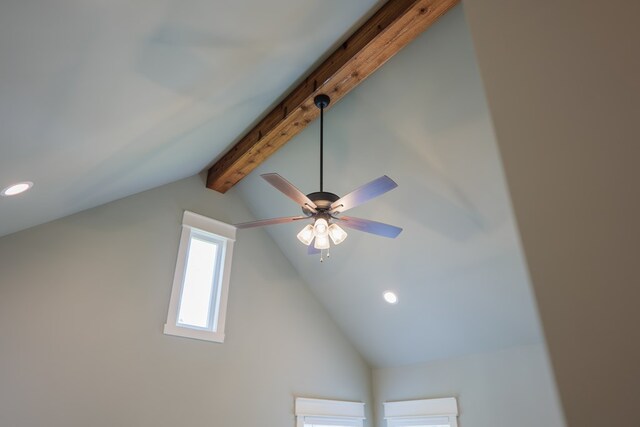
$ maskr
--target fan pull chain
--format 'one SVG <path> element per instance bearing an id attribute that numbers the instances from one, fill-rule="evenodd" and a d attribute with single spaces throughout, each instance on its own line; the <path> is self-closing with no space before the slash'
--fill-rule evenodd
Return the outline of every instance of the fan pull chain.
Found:
<path id="1" fill-rule="evenodd" d="M 321 263 L 324 262 L 325 256 L 324 257 L 325 251 L 326 250 L 322 250 L 320 251 L 321 255 L 320 260 Z M 326 251 L 326 258 L 329 258 L 330 256 L 330 251 L 328 248 Z"/>

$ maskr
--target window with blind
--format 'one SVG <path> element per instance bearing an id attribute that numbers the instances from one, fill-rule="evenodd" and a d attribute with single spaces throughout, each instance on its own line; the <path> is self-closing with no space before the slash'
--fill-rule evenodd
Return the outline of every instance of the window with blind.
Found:
<path id="1" fill-rule="evenodd" d="M 296 398 L 295 403 L 295 410 L 297 422 L 297 427 L 362 427 L 365 418 L 364 411 L 364 403 L 358 402 L 339 401 L 318 399 Z"/>
<path id="2" fill-rule="evenodd" d="M 384 402 L 384 416 L 388 427 L 458 427 L 457 418 L 458 414 L 457 401 L 455 398 L 444 398 L 440 399 L 427 399 L 406 401 L 390 402 Z"/>

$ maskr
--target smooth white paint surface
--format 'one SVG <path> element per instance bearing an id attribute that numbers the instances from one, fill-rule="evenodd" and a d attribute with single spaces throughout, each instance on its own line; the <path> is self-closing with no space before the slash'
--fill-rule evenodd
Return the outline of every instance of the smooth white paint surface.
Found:
<path id="1" fill-rule="evenodd" d="M 640 24 L 640 2 L 632 0 L 559 0 L 548 2 L 497 0 L 466 0 L 465 4 L 483 75 L 500 148 L 545 333 L 568 423 L 572 427 L 598 427 L 606 415 L 608 425 L 638 425 L 640 396 L 640 267 L 640 78 Z"/>
<path id="2" fill-rule="evenodd" d="M 378 427 L 385 427 L 383 403 L 390 401 L 439 398 L 456 396 L 459 426 L 486 427 L 564 427 L 564 422 L 551 371 L 543 348 L 540 344 L 438 361 L 405 367 L 374 369 L 373 376 L 375 410 Z"/>
<path id="3" fill-rule="evenodd" d="M 238 138 L 322 56 L 351 32 L 351 28 L 381 4 L 382 0 L 309 0 L 232 1 L 176 0 L 97 1 L 51 0 L 43 1 L 3 0 L 0 6 L 0 188 L 26 178 L 38 183 L 29 197 L 10 204 L 0 199 L 0 236 L 198 173 Z"/>
<path id="4" fill-rule="evenodd" d="M 200 177 L 193 177 L 0 239 L 0 426 L 97 427 L 131 426 L 148 427 L 212 425 L 246 427 L 255 426 L 257 417 L 268 426 L 295 426 L 294 396 L 325 397 L 370 403 L 370 369 L 265 233 L 259 230 L 236 242 L 230 287 L 224 345 L 163 335 L 184 209 L 191 210 L 227 222 L 248 212 L 235 195 L 222 195 L 206 190 Z"/>
<path id="5" fill-rule="evenodd" d="M 300 224 L 286 224 L 266 227 L 271 236 L 368 361 L 375 366 L 397 366 L 542 341 L 496 145 L 471 42 L 461 7 L 455 8 L 325 114 L 325 189 L 341 196 L 385 173 L 399 184 L 398 188 L 347 213 L 403 227 L 405 231 L 396 239 L 387 239 L 352 230 L 342 244 L 331 248 L 331 257 L 321 264 L 296 238 Z M 301 209 L 261 179 L 260 173 L 277 172 L 306 193 L 318 190 L 319 123 L 313 123 L 233 189 L 249 204 L 254 217 L 236 218 L 236 222 L 298 214 Z M 391 287 L 402 299 L 397 306 L 389 306 L 380 295 Z M 253 230 L 239 230 L 238 240 L 249 238 Z"/>

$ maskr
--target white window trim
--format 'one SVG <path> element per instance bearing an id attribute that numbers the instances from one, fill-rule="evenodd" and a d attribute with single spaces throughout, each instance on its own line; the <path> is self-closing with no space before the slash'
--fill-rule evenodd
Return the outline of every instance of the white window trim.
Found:
<path id="1" fill-rule="evenodd" d="M 324 423 L 328 425 L 336 424 L 357 427 L 362 427 L 365 419 L 364 403 L 360 402 L 341 401 L 320 399 L 300 398 L 295 398 L 295 413 L 297 421 L 297 427 L 304 427 L 305 424 L 311 424 L 315 423 L 320 424 Z"/>
<path id="2" fill-rule="evenodd" d="M 236 233 L 236 227 L 186 210 L 183 216 L 182 229 L 167 319 L 164 329 L 164 334 L 221 343 L 224 342 L 225 334 L 224 335 L 228 293 L 233 251 Z M 212 308 L 215 317 L 210 329 L 198 329 L 178 325 L 178 308 L 181 296 L 186 264 L 186 258 L 193 229 L 214 235 L 223 241 L 221 258 L 222 269 L 218 284 L 217 294 L 214 299 L 217 306 Z"/>
<path id="3" fill-rule="evenodd" d="M 399 427 L 421 425 L 448 425 L 451 427 L 457 427 L 458 408 L 456 398 L 427 399 L 384 403 L 384 417 L 387 421 L 387 427 Z"/>

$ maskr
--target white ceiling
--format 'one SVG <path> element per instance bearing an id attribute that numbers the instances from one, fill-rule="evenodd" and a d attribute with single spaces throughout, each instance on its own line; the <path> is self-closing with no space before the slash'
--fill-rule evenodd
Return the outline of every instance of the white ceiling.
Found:
<path id="1" fill-rule="evenodd" d="M 378 6 L 382 1 L 292 0 L 214 2 L 209 0 L 73 1 L 5 0 L 0 5 L 0 188 L 22 179 L 36 182 L 34 190 L 14 198 L 0 198 L 0 236 L 197 173 L 234 141 L 326 52 Z M 271 236 L 368 361 L 375 366 L 391 366 L 540 341 L 540 334 L 484 96 L 462 10 L 459 6 L 328 112 L 326 118 L 325 188 L 341 195 L 385 173 L 397 181 L 400 187 L 370 204 L 354 209 L 353 215 L 401 225 L 405 230 L 397 240 L 389 240 L 353 231 L 327 263 L 309 256 L 295 238 L 299 225 L 272 226 Z M 261 180 L 258 173 L 276 171 L 307 192 L 317 191 L 318 127 L 317 121 L 234 189 L 246 200 L 256 218 L 297 214 L 296 206 Z M 401 302 L 390 307 L 380 297 L 384 289 L 397 290 Z"/>
<path id="2" fill-rule="evenodd" d="M 385 173 L 399 183 L 398 189 L 348 213 L 404 227 L 403 233 L 394 241 L 350 230 L 348 239 L 332 251 L 331 259 L 321 264 L 318 256 L 310 256 L 294 236 L 304 224 L 297 223 L 269 227 L 270 235 L 369 362 L 375 366 L 398 366 L 481 351 L 537 342 L 541 337 L 491 123 L 462 8 L 456 8 L 325 114 L 325 189 L 341 195 Z M 318 190 L 318 160 L 319 122 L 315 122 L 235 188 L 248 204 L 257 219 L 298 214 L 297 206 L 261 180 L 259 173 L 278 172 L 306 193 Z M 382 300 L 382 292 L 388 288 L 397 291 L 400 302 L 392 307 Z M 242 235 L 253 230 L 241 230 L 238 244 L 242 244 Z"/>
<path id="3" fill-rule="evenodd" d="M 212 1 L 208 0 L 85 0 L 2 0 L 0 6 L 0 188 L 21 180 L 35 181 L 34 190 L 18 198 L 0 198 L 0 236 L 197 173 L 222 152 L 323 55 L 379 4 L 380 0 L 341 1 L 329 0 Z"/>

